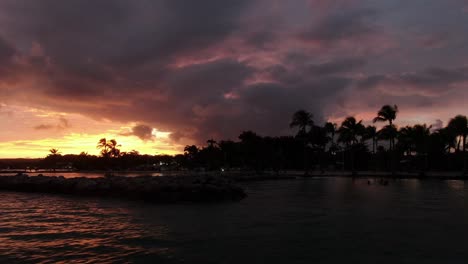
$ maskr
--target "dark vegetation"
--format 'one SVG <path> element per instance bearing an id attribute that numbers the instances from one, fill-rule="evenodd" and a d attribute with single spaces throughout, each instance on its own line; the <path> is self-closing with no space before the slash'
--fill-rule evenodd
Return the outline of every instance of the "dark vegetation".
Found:
<path id="1" fill-rule="evenodd" d="M 419 172 L 432 171 L 467 171 L 466 152 L 466 138 L 468 134 L 468 117 L 459 115 L 451 119 L 445 128 L 435 129 L 425 124 L 419 124 L 399 128 L 395 124 L 398 112 L 397 106 L 385 105 L 377 113 L 374 122 L 384 124 L 380 129 L 373 125 L 364 126 L 361 121 L 349 116 L 339 124 L 328 122 L 322 125 L 316 124 L 311 113 L 301 110 L 293 114 L 290 126 L 295 136 L 264 137 L 252 131 L 243 131 L 236 141 L 228 140 L 216 141 L 210 138 L 205 146 L 186 146 L 183 154 L 173 156 L 163 155 L 140 155 L 137 151 L 121 152 L 119 144 L 114 140 L 100 139 L 96 147 L 101 151 L 101 156 L 95 156 L 84 153 L 77 155 L 62 155 L 58 149 L 52 149 L 46 158 L 29 164 L 25 161 L 21 162 L 4 161 L 0 163 L 1 168 L 19 168 L 27 163 L 30 168 L 35 167 L 52 170 L 72 169 L 81 171 L 94 170 L 142 170 L 192 170 L 211 171 L 228 170 L 232 171 L 245 170 L 260 172 L 265 171 L 281 172 L 287 170 L 298 170 L 308 172 L 313 170 L 380 171 L 394 172 L 399 171 Z"/>

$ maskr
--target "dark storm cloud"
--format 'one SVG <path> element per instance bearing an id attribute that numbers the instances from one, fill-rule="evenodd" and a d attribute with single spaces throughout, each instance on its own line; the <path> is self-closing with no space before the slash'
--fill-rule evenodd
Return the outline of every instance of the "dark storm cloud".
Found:
<path id="1" fill-rule="evenodd" d="M 353 114 L 383 102 L 426 107 L 437 102 L 436 96 L 454 90 L 468 80 L 464 50 L 458 49 L 459 56 L 450 55 L 451 41 L 431 46 L 448 48 L 437 53 L 414 45 L 427 45 L 419 40 L 407 44 L 414 31 L 422 36 L 431 36 L 430 28 L 423 25 L 412 26 L 410 17 L 432 22 L 433 18 L 422 11 L 425 5 L 416 3 L 406 6 L 399 0 L 392 4 L 372 1 L 315 1 L 305 0 L 272 2 L 265 0 L 210 0 L 188 1 L 177 0 L 141 1 L 107 0 L 98 1 L 62 0 L 29 1 L 23 0 L 0 1 L 0 93 L 7 100 L 33 106 L 124 122 L 143 124 L 133 128 L 131 134 L 145 140 L 152 139 L 152 129 L 171 131 L 173 140 L 192 139 L 203 142 L 208 138 L 236 137 L 243 130 L 251 129 L 266 135 L 286 134 L 291 113 L 302 108 L 313 112 L 318 123 L 337 113 L 346 113 L 349 102 L 361 101 L 352 108 Z M 456 48 L 468 42 L 462 33 L 467 23 L 451 26 L 449 36 L 460 35 Z M 38 125 L 37 130 L 58 126 L 53 123 Z M 438 10 L 447 10 L 448 6 L 439 3 Z M 437 63 L 449 60 L 451 65 Z M 59 122 L 63 128 L 69 125 Z"/>
<path id="2" fill-rule="evenodd" d="M 4 64 L 4 63 L 9 61 L 16 52 L 14 47 L 13 47 L 8 43 L 5 40 L 5 39 L 0 36 L 0 63 Z"/>
<path id="3" fill-rule="evenodd" d="M 6 81 L 6 79 L 10 79 L 14 71 L 13 66 L 14 66 L 13 62 L 13 58 L 17 52 L 15 48 L 3 38 L 0 33 L 0 84 L 2 81 Z"/>
<path id="4" fill-rule="evenodd" d="M 361 89 L 372 89 L 381 86 L 389 86 L 393 88 L 388 91 L 396 90 L 400 90 L 408 95 L 417 92 L 426 92 L 430 95 L 444 93 L 451 89 L 456 88 L 456 85 L 468 81 L 468 68 L 464 67 L 451 69 L 447 69 L 438 67 L 433 67 L 420 72 L 405 73 L 394 75 L 377 75 L 369 76 L 366 78 L 357 82 L 357 87 Z"/>
<path id="5" fill-rule="evenodd" d="M 319 64 L 309 65 L 308 69 L 310 73 L 320 76 L 334 74 L 340 74 L 349 72 L 364 65 L 365 65 L 366 61 L 362 58 L 350 58 L 346 59 L 343 59 L 335 61 L 327 62 Z"/>
<path id="6" fill-rule="evenodd" d="M 132 128 L 131 132 L 127 133 L 122 133 L 122 135 L 126 136 L 130 136 L 132 135 L 137 137 L 144 141 L 153 140 L 155 137 L 152 132 L 153 132 L 153 128 L 149 126 L 145 125 L 137 125 Z"/>
<path id="7" fill-rule="evenodd" d="M 324 18 L 323 20 L 316 24 L 312 25 L 310 29 L 300 34 L 300 38 L 306 41 L 317 41 L 331 43 L 338 40 L 359 38 L 364 35 L 374 34 L 378 29 L 375 25 L 374 21 L 377 19 L 377 12 L 372 9 L 362 9 L 356 10 L 352 9 L 352 11 L 340 10 Z"/>
<path id="8" fill-rule="evenodd" d="M 292 83 L 277 81 L 279 82 L 261 83 L 245 86 L 235 91 L 238 99 L 226 100 L 217 106 L 216 110 L 210 118 L 203 120 L 196 135 L 197 138 L 204 138 L 208 135 L 215 137 L 226 136 L 232 139 L 236 139 L 241 130 L 246 130 L 254 128 L 256 132 L 266 135 L 289 134 L 288 122 L 292 114 L 298 109 L 306 109 L 315 114 L 315 120 L 319 123 L 324 121 L 323 111 L 328 103 L 336 100 L 348 87 L 351 83 L 350 79 L 339 77 L 325 77 L 318 79 L 305 79 L 301 82 Z M 286 75 L 294 73 L 287 72 Z"/>
<path id="9" fill-rule="evenodd" d="M 224 94 L 229 91 L 242 85 L 244 80 L 252 74 L 253 69 L 242 63 L 230 60 L 221 60 L 207 63 L 190 66 L 179 69 L 173 70 L 169 76 L 164 79 L 164 84 L 168 89 L 168 93 L 176 99 L 181 99 L 185 97 L 191 100 L 195 100 L 199 103 L 208 103 L 222 99 Z"/>
<path id="10" fill-rule="evenodd" d="M 216 1 L 212 0 L 190 1 L 171 0 L 157 1 L 142 0 L 137 2 L 113 0 L 93 1 L 69 0 L 71 1 L 47 0 L 39 2 L 29 2 L 21 1 L 6 1 L 1 5 L 17 16 L 28 19 L 14 20 L 8 20 L 10 29 L 15 30 L 12 34 L 39 42 L 44 48 L 46 53 L 64 69 L 79 74 L 83 74 L 83 68 L 90 68 L 89 72 L 100 71 L 99 66 L 120 66 L 126 68 L 158 60 L 162 66 L 171 57 L 204 48 L 221 40 L 236 28 L 238 15 L 249 2 L 245 0 L 235 1 Z"/>
<path id="11" fill-rule="evenodd" d="M 443 89 L 447 88 L 452 84 L 468 80 L 468 67 L 461 68 L 455 69 L 445 69 L 437 67 L 438 68 L 430 68 L 426 70 L 421 73 L 411 74 L 405 74 L 401 76 L 402 80 L 412 85 L 420 86 L 425 87 L 439 87 Z"/>

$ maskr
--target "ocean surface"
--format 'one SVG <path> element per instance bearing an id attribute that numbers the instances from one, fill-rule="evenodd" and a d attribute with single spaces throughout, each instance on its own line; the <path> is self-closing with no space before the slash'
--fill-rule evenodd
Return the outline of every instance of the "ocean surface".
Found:
<path id="1" fill-rule="evenodd" d="M 103 177 L 107 174 L 101 171 L 93 172 L 52 172 L 47 171 L 43 172 L 23 172 L 30 176 L 36 176 L 40 174 L 47 176 L 62 176 L 66 178 L 75 178 L 79 177 L 96 178 Z M 168 172 L 164 173 L 156 172 L 142 171 L 140 172 L 113 172 L 114 175 L 130 177 L 147 176 L 151 176 L 156 177 L 166 175 L 171 176 L 169 175 L 174 175 L 179 172 Z M 14 176 L 18 174 L 17 172 L 1 172 L 0 176 Z"/>
<path id="2" fill-rule="evenodd" d="M 182 204 L 161 205 L 110 199 L 73 197 L 69 196 L 0 192 L 0 263 L 244 263 L 465 263 L 468 259 L 468 209 L 466 201 L 468 188 L 464 181 L 414 180 L 390 180 L 386 186 L 374 180 L 339 178 L 319 178 L 248 183 L 244 184 L 249 196 L 242 201 L 205 204 L 186 203 Z"/>

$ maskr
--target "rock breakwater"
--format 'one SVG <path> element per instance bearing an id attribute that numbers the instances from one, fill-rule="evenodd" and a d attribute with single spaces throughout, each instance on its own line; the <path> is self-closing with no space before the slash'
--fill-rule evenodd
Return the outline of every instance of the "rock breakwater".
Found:
<path id="1" fill-rule="evenodd" d="M 6 176 L 0 177 L 0 190 L 16 191 L 21 192 L 34 192 L 58 194 L 64 194 L 84 196 L 94 196 L 111 197 L 141 200 L 155 202 L 180 202 L 184 201 L 199 202 L 208 202 L 232 200 L 240 200 L 246 197 L 244 190 L 226 179 L 212 176 L 169 176 L 153 177 L 149 176 L 131 177 L 125 177 L 117 176 L 97 178 L 65 178 L 62 176 L 29 176 L 25 174 L 19 174 L 15 176 Z"/>

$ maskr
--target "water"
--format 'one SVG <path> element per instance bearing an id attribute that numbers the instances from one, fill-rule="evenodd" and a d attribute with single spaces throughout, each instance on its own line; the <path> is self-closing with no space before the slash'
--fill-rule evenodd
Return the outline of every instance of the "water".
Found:
<path id="1" fill-rule="evenodd" d="M 468 258 L 467 232 L 468 228 L 468 217 L 465 199 L 468 192 L 468 186 L 462 181 L 428 181 L 408 180 L 390 181 L 389 186 L 342 178 L 324 178 L 318 179 L 261 182 L 244 184 L 250 197 L 240 202 L 209 204 L 193 204 L 159 205 L 103 199 L 5 192 L 0 192 L 0 263 L 53 263 L 57 262 L 94 263 L 346 263 L 465 263 Z"/>
<path id="2" fill-rule="evenodd" d="M 99 172 L 52 172 L 46 171 L 44 172 L 25 172 L 30 176 L 37 176 L 38 174 L 42 174 L 46 176 L 63 176 L 66 178 L 75 178 L 80 177 L 95 178 L 104 177 L 107 173 L 98 171 Z M 166 175 L 173 175 L 177 173 L 172 173 L 168 172 L 164 173 L 156 172 L 152 172 L 148 171 L 148 172 L 143 171 L 141 172 L 113 172 L 114 175 L 130 177 L 145 176 L 151 176 L 156 177 Z M 3 176 L 13 176 L 18 174 L 16 173 L 11 173 L 5 172 L 7 173 L 0 173 L 0 177 Z"/>

